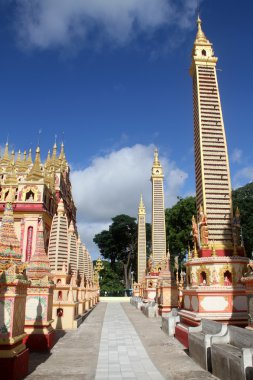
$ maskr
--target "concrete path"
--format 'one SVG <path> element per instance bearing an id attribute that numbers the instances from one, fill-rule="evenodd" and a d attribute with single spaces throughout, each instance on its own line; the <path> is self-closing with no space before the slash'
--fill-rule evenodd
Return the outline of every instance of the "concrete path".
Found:
<path id="1" fill-rule="evenodd" d="M 122 306 L 129 319 L 138 333 L 138 335 L 148 354 L 154 364 L 159 370 L 165 379 L 170 380 L 215 380 L 216 378 L 208 372 L 204 370 L 189 357 L 184 346 L 173 337 L 167 336 L 161 329 L 161 318 L 148 318 L 143 315 L 144 314 L 130 304 L 122 304 Z"/>
<path id="2" fill-rule="evenodd" d="M 77 330 L 70 330 L 62 337 L 58 336 L 59 340 L 52 349 L 50 354 L 34 353 L 30 354 L 29 367 L 30 373 L 26 379 L 29 380 L 94 380 L 96 371 L 101 334 L 105 311 L 106 311 L 106 303 L 99 303 Z"/>
<path id="3" fill-rule="evenodd" d="M 211 374 L 201 369 L 186 353 L 183 346 L 174 338 L 166 336 L 161 330 L 161 323 L 160 318 L 147 318 L 129 303 L 104 302 L 98 304 L 79 328 L 62 334 L 58 334 L 58 341 L 49 354 L 34 353 L 30 354 L 29 369 L 29 374 L 25 379 L 30 380 L 99 380 L 120 379 L 185 380 L 212 380 L 216 379 Z"/>
<path id="4" fill-rule="evenodd" d="M 120 303 L 108 303 L 103 325 L 101 337 L 99 355 L 95 380 L 119 379 L 158 380 L 162 380 L 163 378 L 153 364 L 140 340 L 136 331 L 123 310 Z"/>

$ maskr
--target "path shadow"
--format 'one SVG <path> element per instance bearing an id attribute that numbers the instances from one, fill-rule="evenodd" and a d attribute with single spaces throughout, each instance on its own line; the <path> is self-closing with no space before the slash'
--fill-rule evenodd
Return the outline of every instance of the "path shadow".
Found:
<path id="1" fill-rule="evenodd" d="M 46 349 L 42 351 L 36 349 L 36 346 L 34 350 L 30 350 L 29 359 L 29 369 L 28 374 L 30 374 L 34 372 L 38 366 L 46 362 L 51 355 L 51 350 L 47 349 Z M 36 317 L 34 326 L 38 326 L 42 321 L 42 306 L 40 301 L 39 299 L 39 303 L 37 307 L 37 315 Z M 54 343 L 54 348 L 55 344 L 67 333 L 63 330 L 55 330 Z M 41 337 L 36 336 L 38 347 L 41 346 L 43 347 L 47 345 L 46 338 L 44 335 L 40 336 Z M 61 317 L 57 317 L 57 328 L 61 328 L 62 324 L 61 323 Z M 32 334 L 33 336 L 33 332 L 29 338 L 28 338 L 27 342 L 28 342 L 30 337 L 31 341 L 33 339 Z M 34 327 L 34 335 L 36 333 Z"/>

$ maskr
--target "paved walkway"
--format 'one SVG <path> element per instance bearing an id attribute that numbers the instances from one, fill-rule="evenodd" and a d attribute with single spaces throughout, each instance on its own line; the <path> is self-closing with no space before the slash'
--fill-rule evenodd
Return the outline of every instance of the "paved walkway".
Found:
<path id="1" fill-rule="evenodd" d="M 101 339 L 96 375 L 96 380 L 116 379 L 161 380 L 164 379 L 153 364 L 140 340 L 136 331 L 123 310 L 120 303 L 108 303 L 103 325 Z"/>
<path id="2" fill-rule="evenodd" d="M 58 335 L 58 341 L 53 348 L 50 354 L 30 353 L 29 374 L 25 379 L 30 380 L 99 380 L 120 379 L 185 380 L 215 380 L 211 374 L 201 369 L 186 353 L 183 346 L 174 338 L 166 336 L 161 330 L 161 323 L 160 318 L 147 318 L 138 310 L 128 303 L 110 303 L 100 302 L 78 329 Z"/>

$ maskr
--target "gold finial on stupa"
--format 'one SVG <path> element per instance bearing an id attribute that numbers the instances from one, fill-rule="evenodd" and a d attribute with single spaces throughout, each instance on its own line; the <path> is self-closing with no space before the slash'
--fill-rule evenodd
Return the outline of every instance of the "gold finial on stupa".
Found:
<path id="1" fill-rule="evenodd" d="M 61 146 L 61 150 L 59 155 L 59 159 L 63 160 L 65 157 L 64 144 L 62 141 Z"/>
<path id="2" fill-rule="evenodd" d="M 48 166 L 49 166 L 51 160 L 51 156 L 50 151 L 49 149 L 45 163 L 46 168 Z"/>
<path id="3" fill-rule="evenodd" d="M 6 164 L 8 163 L 10 159 L 9 154 L 9 146 L 7 141 L 6 143 L 3 157 L 1 160 L 1 163 Z"/>
<path id="4" fill-rule="evenodd" d="M 144 206 L 142 194 L 141 193 L 140 201 L 139 208 L 143 208 L 146 206 Z"/>
<path id="5" fill-rule="evenodd" d="M 41 168 L 40 152 L 40 148 L 38 146 L 36 149 L 36 154 L 33 166 L 30 171 L 30 172 L 27 176 L 27 180 L 40 180 L 42 177 L 43 179 L 43 174 Z"/>
<path id="6" fill-rule="evenodd" d="M 57 158 L 57 146 L 55 141 L 53 148 L 52 156 L 52 160 L 56 160 Z"/>
<path id="7" fill-rule="evenodd" d="M 154 155 L 154 165 L 159 165 L 160 164 L 158 154 L 158 150 L 159 149 L 155 148 Z"/>
<path id="8" fill-rule="evenodd" d="M 15 154 L 14 150 L 12 150 L 11 155 L 11 162 L 14 166 L 15 160 Z"/>
<path id="9" fill-rule="evenodd" d="M 155 147 L 154 154 L 154 159 L 152 169 L 152 177 L 157 176 L 161 178 L 163 178 L 163 173 L 162 166 L 159 160 L 158 151 L 157 147 L 156 149 Z"/>
<path id="10" fill-rule="evenodd" d="M 17 157 L 16 164 L 19 164 L 21 161 L 21 153 L 20 149 L 19 149 Z"/>
<path id="11" fill-rule="evenodd" d="M 197 23 L 198 29 L 195 41 L 196 44 L 196 42 L 201 43 L 209 43 L 209 42 L 206 37 L 202 29 L 202 21 L 199 16 L 198 14 Z"/>
<path id="12" fill-rule="evenodd" d="M 27 164 L 28 166 L 33 163 L 32 158 L 32 150 L 30 147 L 27 160 Z"/>

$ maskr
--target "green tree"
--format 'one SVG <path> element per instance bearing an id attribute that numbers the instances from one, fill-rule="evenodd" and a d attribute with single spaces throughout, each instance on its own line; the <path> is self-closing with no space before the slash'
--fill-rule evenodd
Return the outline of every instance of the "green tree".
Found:
<path id="1" fill-rule="evenodd" d="M 179 256 L 179 263 L 183 260 L 189 244 L 192 246 L 191 225 L 192 227 L 192 216 L 196 214 L 196 198 L 191 196 L 183 199 L 180 197 L 178 202 L 174 206 L 170 208 L 165 210 L 166 230 L 167 237 L 167 241 L 169 245 L 170 252 L 172 257 Z"/>
<path id="2" fill-rule="evenodd" d="M 111 263 L 111 267 L 115 270 L 115 265 L 117 261 L 121 262 L 123 270 L 125 287 L 130 289 L 131 283 L 131 273 L 134 260 L 136 256 L 137 228 L 136 219 L 127 215 L 123 214 L 112 218 L 112 223 L 109 227 L 109 231 L 103 231 L 99 234 L 95 235 L 93 240 L 99 247 L 100 251 L 104 258 L 110 259 Z"/>
<path id="3" fill-rule="evenodd" d="M 105 291 L 109 293 L 110 292 L 124 291 L 124 287 L 121 278 L 117 272 L 117 271 L 112 270 L 112 269 L 109 262 L 104 260 L 103 261 L 103 265 L 104 269 L 101 270 L 99 274 L 99 279 L 100 289 L 103 293 Z"/>
<path id="4" fill-rule="evenodd" d="M 238 205 L 240 211 L 241 217 L 241 222 L 243 239 L 246 253 L 249 258 L 252 254 L 253 248 L 253 183 L 251 183 L 232 191 L 233 205 L 234 211 Z"/>
<path id="5" fill-rule="evenodd" d="M 101 253 L 104 258 L 110 260 L 111 264 L 111 269 L 115 271 L 118 276 L 122 276 L 124 278 L 124 282 L 126 289 L 131 287 L 132 272 L 137 273 L 137 249 L 138 227 L 136 222 L 136 218 L 123 214 L 113 217 L 112 219 L 112 223 L 107 231 L 105 230 L 98 234 L 96 234 L 93 240 L 98 246 Z M 149 224 L 147 224 L 147 252 L 150 253 L 151 241 L 151 228 Z"/>

